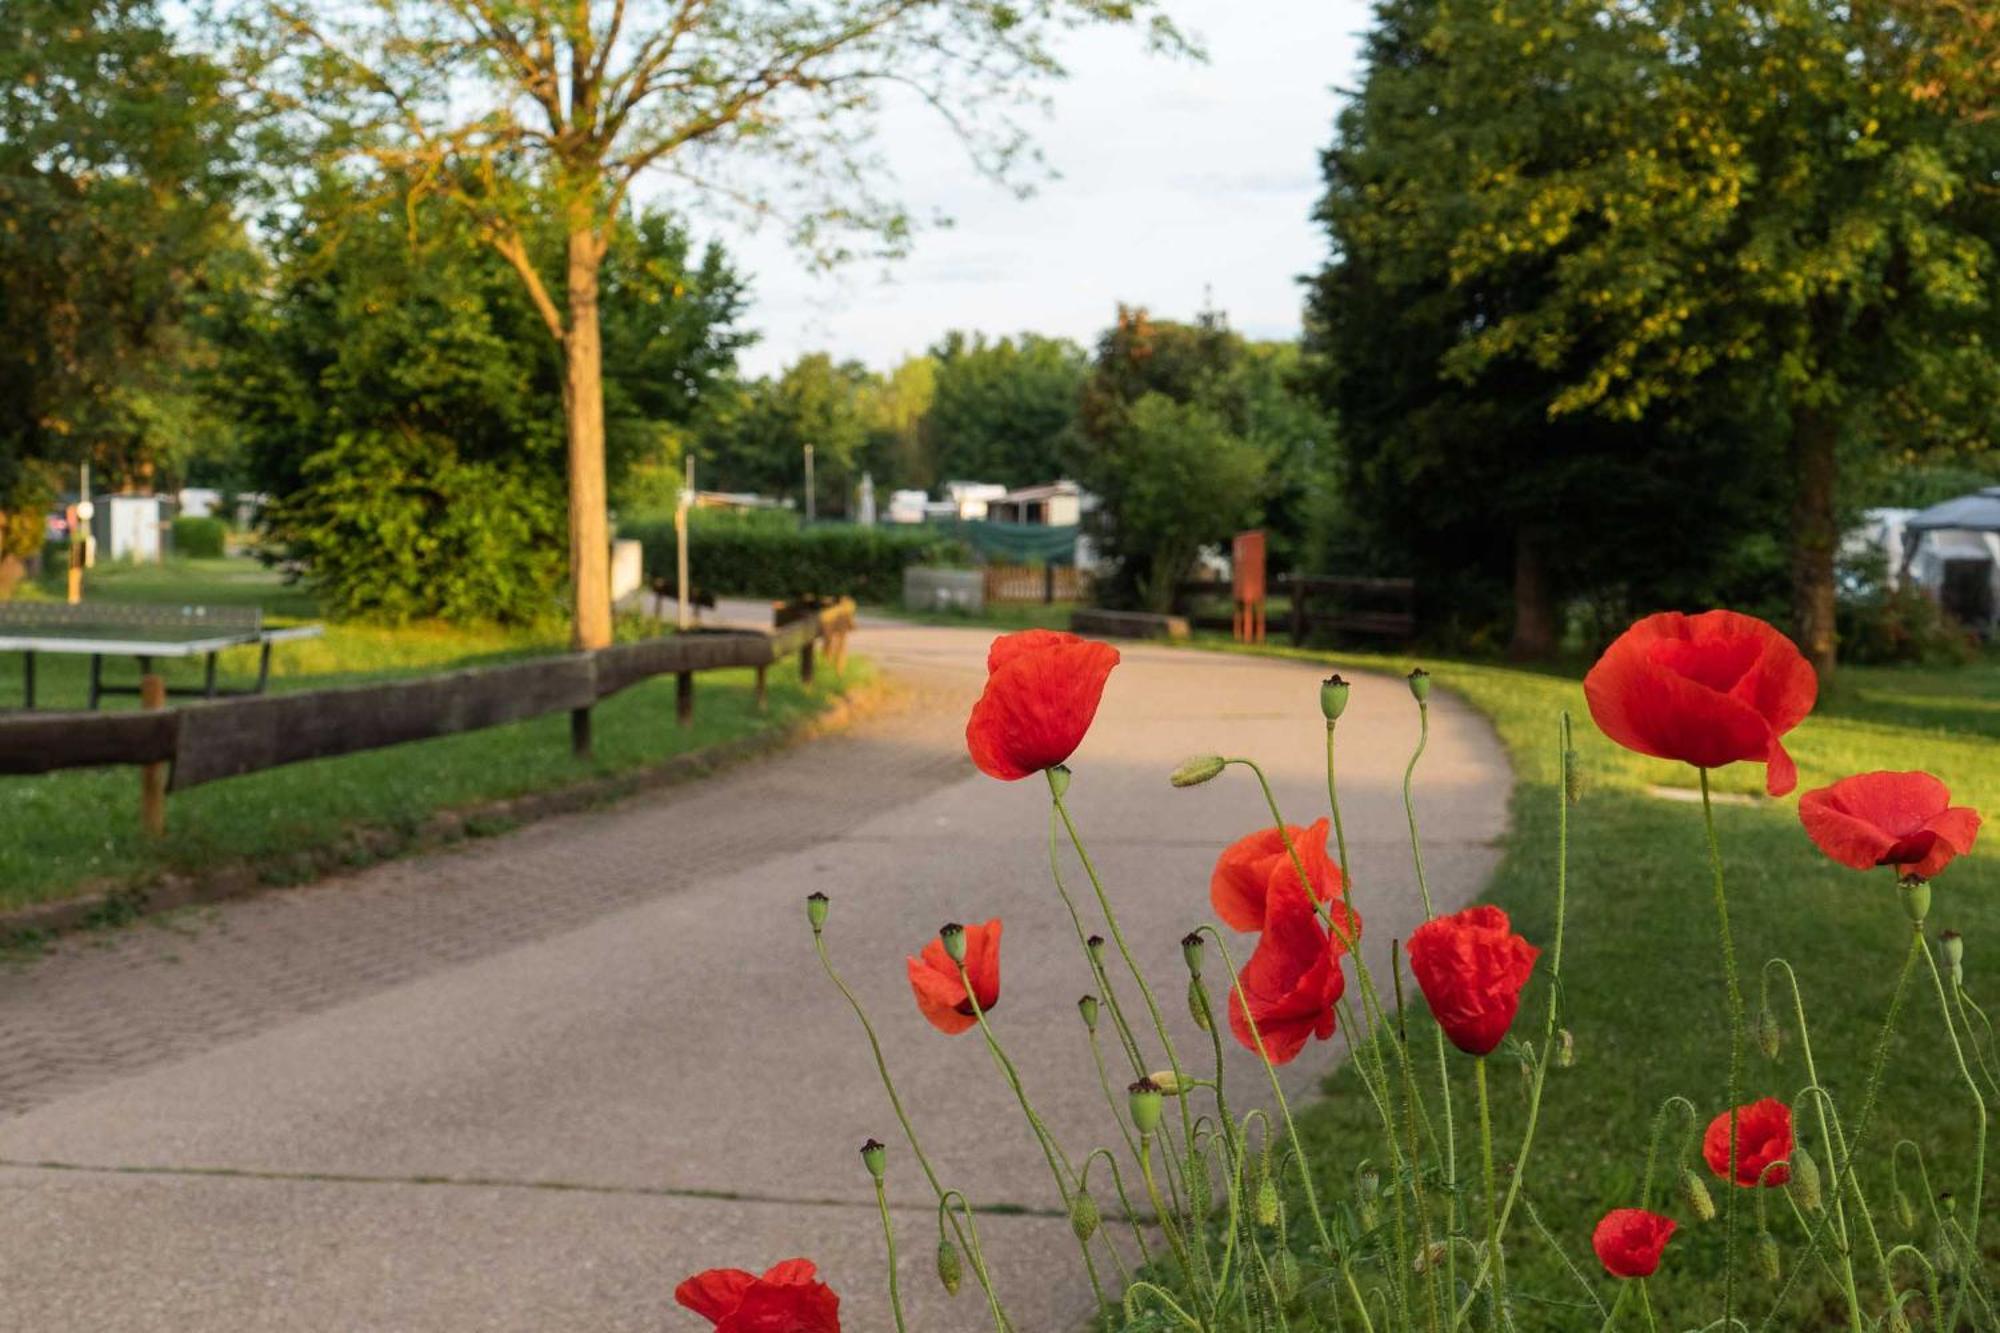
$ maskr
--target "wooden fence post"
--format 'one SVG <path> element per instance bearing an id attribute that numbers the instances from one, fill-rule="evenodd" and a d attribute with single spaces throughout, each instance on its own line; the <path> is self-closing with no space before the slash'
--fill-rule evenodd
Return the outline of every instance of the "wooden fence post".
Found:
<path id="1" fill-rule="evenodd" d="M 759 665 L 754 668 L 755 674 L 754 702 L 756 710 L 760 715 L 768 711 L 767 677 L 768 667 L 763 665 Z"/>
<path id="2" fill-rule="evenodd" d="M 695 674 L 691 671 L 676 672 L 676 711 L 678 724 L 682 727 L 689 727 L 693 724 Z"/>
<path id="3" fill-rule="evenodd" d="M 815 658 L 815 641 L 810 639 L 800 648 L 799 667 L 800 680 L 804 684 L 810 684 L 814 681 Z"/>
<path id="4" fill-rule="evenodd" d="M 572 751 L 574 758 L 588 760 L 592 754 L 592 722 L 591 709 L 587 707 L 571 710 L 570 725 Z"/>
<path id="5" fill-rule="evenodd" d="M 166 829 L 166 793 L 169 765 L 165 762 L 154 762 L 141 766 L 141 826 L 146 835 L 156 838 L 164 837 Z M 165 708 L 167 700 L 166 683 L 161 675 L 149 673 L 142 677 L 140 688 L 140 704 L 143 709 L 156 711 Z"/>

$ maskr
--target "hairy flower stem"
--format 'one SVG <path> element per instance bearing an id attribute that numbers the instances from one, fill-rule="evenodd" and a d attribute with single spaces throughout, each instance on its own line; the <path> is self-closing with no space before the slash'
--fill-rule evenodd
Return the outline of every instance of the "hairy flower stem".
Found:
<path id="1" fill-rule="evenodd" d="M 1657 1333 L 1658 1327 L 1650 1301 L 1646 1279 L 1641 1278 L 1637 1282 L 1641 1306 L 1645 1319 L 1648 1333 Z"/>
<path id="2" fill-rule="evenodd" d="M 877 1175 L 874 1180 L 874 1187 L 885 1238 L 887 1253 L 888 1290 L 897 1333 L 906 1333 L 906 1323 L 901 1303 L 894 1231 L 887 1203 L 885 1181 Z"/>
<path id="3" fill-rule="evenodd" d="M 988 1022 L 964 963 L 955 964 L 969 1004 L 992 1057 L 1009 1084 L 1042 1150 L 1057 1186 L 1067 1215 L 1073 1215 L 1076 1174 L 1063 1151 L 1033 1107 L 1012 1061 L 1005 1053 Z M 1097 1310 L 1103 1310 L 1106 1302 L 1095 1263 L 1090 1253 L 1087 1237 L 1077 1236 L 1078 1242 L 1095 1295 Z"/>
<path id="4" fill-rule="evenodd" d="M 1715 825 L 1708 769 L 1698 769 L 1725 976 L 1730 1033 L 1726 1106 L 1730 1108 L 1728 1122 L 1729 1134 L 1728 1175 L 1731 1186 L 1725 1190 L 1724 1211 L 1725 1256 L 1723 1322 L 1726 1328 L 1732 1318 L 1735 1288 L 1736 1186 L 1740 1128 L 1736 1109 L 1742 1080 L 1744 1007 L 1738 976 L 1728 910 L 1723 862 Z"/>
<path id="5" fill-rule="evenodd" d="M 1504 1318 L 1507 1304 L 1504 1254 L 1500 1247 L 1500 1208 L 1493 1152 L 1493 1142 L 1487 1072 L 1487 1057 L 1481 1056 L 1475 1061 L 1475 1072 L 1483 1166 L 1484 1193 L 1487 1210 L 1487 1237 L 1493 1285 L 1493 1302 Z"/>
<path id="6" fill-rule="evenodd" d="M 1186 1240 L 1161 1196 L 1152 1164 L 1152 1135 L 1141 1132 L 1139 1139 L 1139 1164 L 1147 1195 L 1166 1240 L 1184 1277 L 1192 1284 L 1195 1276 Z M 1199 1324 L 1190 1320 L 1194 1327 L 1201 1328 Z"/>
<path id="7" fill-rule="evenodd" d="M 912 1152 L 941 1205 L 956 1192 L 945 1189 L 923 1149 L 890 1075 L 878 1037 L 860 1002 L 832 965 L 822 932 L 816 928 L 813 933 L 816 952 L 828 977 L 845 998 L 861 1025 L 868 1041 L 883 1085 Z M 962 1228 L 957 1216 L 946 1211 L 958 1243 L 971 1259 L 974 1272 L 988 1301 L 990 1312 L 1000 1333 L 1009 1333 L 1010 1327 L 987 1270 L 976 1223 L 971 1210 L 959 1195 L 965 1221 Z"/>
<path id="8" fill-rule="evenodd" d="M 1857 1151 L 1867 1134 L 1875 1107 L 1887 1058 L 1906 992 L 1924 944 L 1923 925 L 1915 922 L 1912 927 L 1911 938 L 1876 1045 L 1875 1056 L 1865 1086 L 1861 1109 L 1854 1123 L 1853 1143 Z"/>
<path id="9" fill-rule="evenodd" d="M 1969 1067 L 1959 1036 L 1942 975 L 1928 941 L 1919 936 L 1924 958 L 1932 978 L 1940 1009 L 1961 1075 L 1972 1098 L 1976 1113 L 1975 1164 L 1966 1237 L 1967 1261 L 1975 1265 L 1981 1262 L 1977 1241 L 1981 1220 L 1988 1128 L 1988 1114 L 1985 1098 Z M 1969 1282 L 1958 1285 L 1946 1318 L 1937 1326 L 1944 1329 L 1956 1329 L 1959 1306 Z"/>

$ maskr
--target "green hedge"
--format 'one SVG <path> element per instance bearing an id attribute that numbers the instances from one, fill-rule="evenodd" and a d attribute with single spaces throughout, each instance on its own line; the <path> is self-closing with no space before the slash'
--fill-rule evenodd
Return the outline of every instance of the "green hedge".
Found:
<path id="1" fill-rule="evenodd" d="M 927 528 L 873 527 L 827 524 L 807 528 L 765 516 L 745 518 L 700 516 L 691 524 L 689 542 L 693 589 L 714 594 L 779 598 L 809 595 L 851 596 L 861 602 L 894 603 L 900 599 L 903 568 L 917 563 L 963 563 L 964 546 L 953 537 Z M 671 577 L 676 566 L 675 535 L 671 519 L 624 522 L 620 534 L 643 543 L 647 575 Z"/>
<path id="2" fill-rule="evenodd" d="M 174 555 L 186 558 L 215 558 L 223 556 L 226 550 L 227 527 L 222 520 L 210 517 L 178 517 L 172 520 L 172 543 Z"/>

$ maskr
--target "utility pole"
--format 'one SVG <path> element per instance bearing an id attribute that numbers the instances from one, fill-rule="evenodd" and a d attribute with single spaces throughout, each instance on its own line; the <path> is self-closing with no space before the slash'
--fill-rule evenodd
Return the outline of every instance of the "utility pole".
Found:
<path id="1" fill-rule="evenodd" d="M 694 499 L 694 460 L 690 453 L 685 459 L 684 483 L 676 510 L 678 617 L 678 628 L 684 632 L 691 627 L 691 611 L 688 537 L 689 511 Z"/>
<path id="2" fill-rule="evenodd" d="M 809 526 L 815 521 L 816 499 L 814 477 L 814 446 L 808 442 L 804 447 L 805 501 L 805 512 L 806 522 Z"/>

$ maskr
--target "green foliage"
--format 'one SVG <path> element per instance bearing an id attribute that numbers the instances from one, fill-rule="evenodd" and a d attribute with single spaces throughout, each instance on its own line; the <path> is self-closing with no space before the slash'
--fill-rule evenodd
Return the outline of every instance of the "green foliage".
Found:
<path id="1" fill-rule="evenodd" d="M 505 261 L 478 245 L 458 215 L 435 201 L 413 207 L 402 197 L 360 202 L 347 183 L 331 177 L 272 240 L 275 271 L 266 282 L 232 292 L 213 322 L 224 351 L 212 388 L 239 416 L 254 481 L 275 497 L 263 520 L 274 549 L 301 564 L 328 614 L 399 621 L 423 618 L 531 622 L 554 613 L 567 555 L 559 352 Z M 734 358 L 742 286 L 713 246 L 697 262 L 685 233 L 663 219 L 642 216 L 626 227 L 603 273 L 608 458 L 614 485 L 635 465 L 664 462 L 685 422 Z"/>
<path id="2" fill-rule="evenodd" d="M 750 492 L 803 502 L 806 446 L 814 449 L 816 513 L 823 515 L 846 515 L 851 491 L 860 479 L 860 462 L 869 434 L 859 395 L 870 378 L 865 368 L 854 362 L 837 363 L 825 353 L 802 356 L 775 379 L 765 378 L 735 386 L 733 391 L 718 396 L 703 425 L 698 452 L 698 483 L 705 489 Z"/>
<path id="3" fill-rule="evenodd" d="M 221 519 L 210 517 L 183 517 L 173 519 L 171 529 L 172 549 L 177 557 L 189 559 L 217 558 L 224 555 L 228 529 Z"/>
<path id="4" fill-rule="evenodd" d="M 812 595 L 851 596 L 862 602 L 893 603 L 901 598 L 902 570 L 908 565 L 960 561 L 963 557 L 961 545 L 948 534 L 929 528 L 861 527 L 829 524 L 803 528 L 792 515 L 727 515 L 695 511 L 689 533 L 691 581 L 695 589 L 719 595 L 743 595 L 779 598 Z M 670 573 L 676 566 L 675 532 L 669 519 L 624 523 L 621 535 L 642 541 L 648 572 Z"/>
<path id="5" fill-rule="evenodd" d="M 924 422 L 936 478 L 998 481 L 1015 487 L 1043 483 L 1064 477 L 1079 396 L 1090 368 L 1085 351 L 1065 339 L 1026 334 L 1017 339 L 951 331 L 929 354 L 936 364 L 934 400 Z"/>

